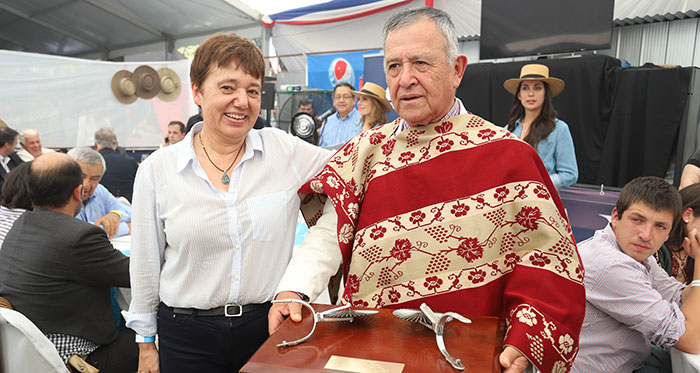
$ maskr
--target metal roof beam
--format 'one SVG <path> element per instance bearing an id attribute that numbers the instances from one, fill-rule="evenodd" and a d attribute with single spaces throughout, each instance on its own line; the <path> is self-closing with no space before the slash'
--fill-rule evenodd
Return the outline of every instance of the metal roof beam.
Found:
<path id="1" fill-rule="evenodd" d="M 25 51 L 27 51 L 37 53 L 46 53 L 46 51 L 41 51 L 37 50 L 35 46 L 30 46 L 20 41 L 15 40 L 14 38 L 5 34 L 4 32 L 0 31 L 0 39 L 4 40 L 15 45 L 25 49 Z"/>
<path id="2" fill-rule="evenodd" d="M 89 40 L 82 36 L 74 34 L 70 32 L 53 25 L 49 23 L 38 19 L 34 16 L 27 14 L 16 9 L 4 3 L 0 3 L 0 9 L 4 10 L 15 15 L 33 23 L 37 24 L 41 26 L 49 29 L 55 32 L 69 37 L 73 39 L 89 46 L 93 48 L 99 48 L 98 43 L 92 40 Z"/>
<path id="3" fill-rule="evenodd" d="M 113 16 L 131 24 L 147 32 L 159 37 L 163 37 L 163 32 L 155 27 L 149 24 L 145 21 L 132 14 L 128 14 L 125 12 L 118 9 L 109 3 L 103 2 L 99 0 L 82 0 L 89 4 Z"/>

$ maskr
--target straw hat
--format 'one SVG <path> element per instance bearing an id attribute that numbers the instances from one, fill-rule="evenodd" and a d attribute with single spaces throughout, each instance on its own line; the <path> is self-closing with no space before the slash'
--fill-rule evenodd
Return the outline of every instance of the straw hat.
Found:
<path id="1" fill-rule="evenodd" d="M 506 90 L 515 96 L 519 83 L 526 80 L 536 80 L 546 82 L 549 86 L 551 97 L 557 96 L 564 88 L 565 84 L 563 80 L 549 76 L 549 69 L 547 66 L 539 64 L 528 64 L 521 67 L 520 78 L 512 78 L 505 81 L 503 85 Z"/>
<path id="2" fill-rule="evenodd" d="M 361 95 L 371 97 L 376 99 L 380 104 L 384 112 L 389 112 L 393 109 L 391 105 L 386 99 L 386 91 L 380 86 L 376 84 L 369 82 L 365 82 L 360 91 L 350 91 L 355 95 Z"/>
<path id="3" fill-rule="evenodd" d="M 166 67 L 164 67 L 157 70 L 158 74 L 160 78 L 160 90 L 157 95 L 161 100 L 166 101 L 172 101 L 179 97 L 182 88 L 181 81 L 179 77 L 175 71 Z"/>
<path id="4" fill-rule="evenodd" d="M 122 70 L 115 73 L 111 81 L 111 88 L 117 100 L 124 104 L 130 104 L 136 101 L 137 97 L 135 94 L 135 85 L 132 77 L 132 73 L 127 70 Z"/>
<path id="5" fill-rule="evenodd" d="M 160 90 L 160 78 L 156 70 L 149 66 L 145 65 L 141 65 L 134 70 L 132 77 L 136 87 L 136 95 L 141 98 L 149 99 L 157 95 Z"/>

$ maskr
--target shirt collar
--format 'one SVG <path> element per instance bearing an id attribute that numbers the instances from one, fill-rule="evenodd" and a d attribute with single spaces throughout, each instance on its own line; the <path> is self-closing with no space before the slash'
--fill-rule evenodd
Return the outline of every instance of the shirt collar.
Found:
<path id="1" fill-rule="evenodd" d="M 347 114 L 346 114 L 345 118 L 341 118 L 336 109 L 336 112 L 334 114 L 338 119 L 342 121 L 346 120 L 352 115 L 355 110 L 356 112 L 356 108 L 352 107 L 354 108 Z"/>
<path id="2" fill-rule="evenodd" d="M 463 113 L 467 113 L 467 111 L 463 104 L 459 98 L 455 97 L 455 100 L 452 107 L 438 122 L 441 122 L 445 120 L 456 116 Z M 411 127 L 402 117 L 401 122 L 398 128 L 396 134 Z"/>
<path id="3" fill-rule="evenodd" d="M 193 137 L 203 129 L 203 122 L 196 123 L 182 141 L 172 146 L 176 148 L 176 172 L 180 172 L 188 166 L 196 157 L 193 144 Z M 241 163 L 245 160 L 253 157 L 253 151 L 259 151 L 263 157 L 264 156 L 263 145 L 261 136 L 257 130 L 251 129 L 246 136 L 246 150 L 241 159 Z"/>

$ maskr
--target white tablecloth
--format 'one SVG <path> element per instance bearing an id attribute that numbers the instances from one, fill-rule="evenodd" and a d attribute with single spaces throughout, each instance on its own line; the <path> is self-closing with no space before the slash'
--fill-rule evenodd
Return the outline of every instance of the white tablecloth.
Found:
<path id="1" fill-rule="evenodd" d="M 670 352 L 672 363 L 672 368 L 674 373 L 700 373 L 700 355 L 696 355 L 683 352 L 675 348 L 671 348 Z"/>
<path id="2" fill-rule="evenodd" d="M 120 251 L 125 255 L 129 256 L 131 247 L 131 235 L 124 235 L 126 236 L 116 237 L 110 240 L 114 248 Z M 118 288 L 116 295 L 116 300 L 119 305 L 120 309 L 125 310 L 129 310 L 129 304 L 131 300 L 131 295 L 130 288 Z"/>

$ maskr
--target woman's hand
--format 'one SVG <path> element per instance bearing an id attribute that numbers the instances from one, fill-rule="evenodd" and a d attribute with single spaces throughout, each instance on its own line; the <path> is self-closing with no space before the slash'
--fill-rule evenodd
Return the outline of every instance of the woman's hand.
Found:
<path id="1" fill-rule="evenodd" d="M 682 245 L 684 250 L 686 254 L 694 259 L 696 258 L 700 258 L 700 235 L 697 230 L 698 229 L 694 229 L 687 233 L 689 234 L 685 237 Z"/>
<path id="2" fill-rule="evenodd" d="M 154 342 L 147 343 L 138 343 L 139 347 L 139 354 L 138 373 L 159 373 L 159 354 Z"/>

